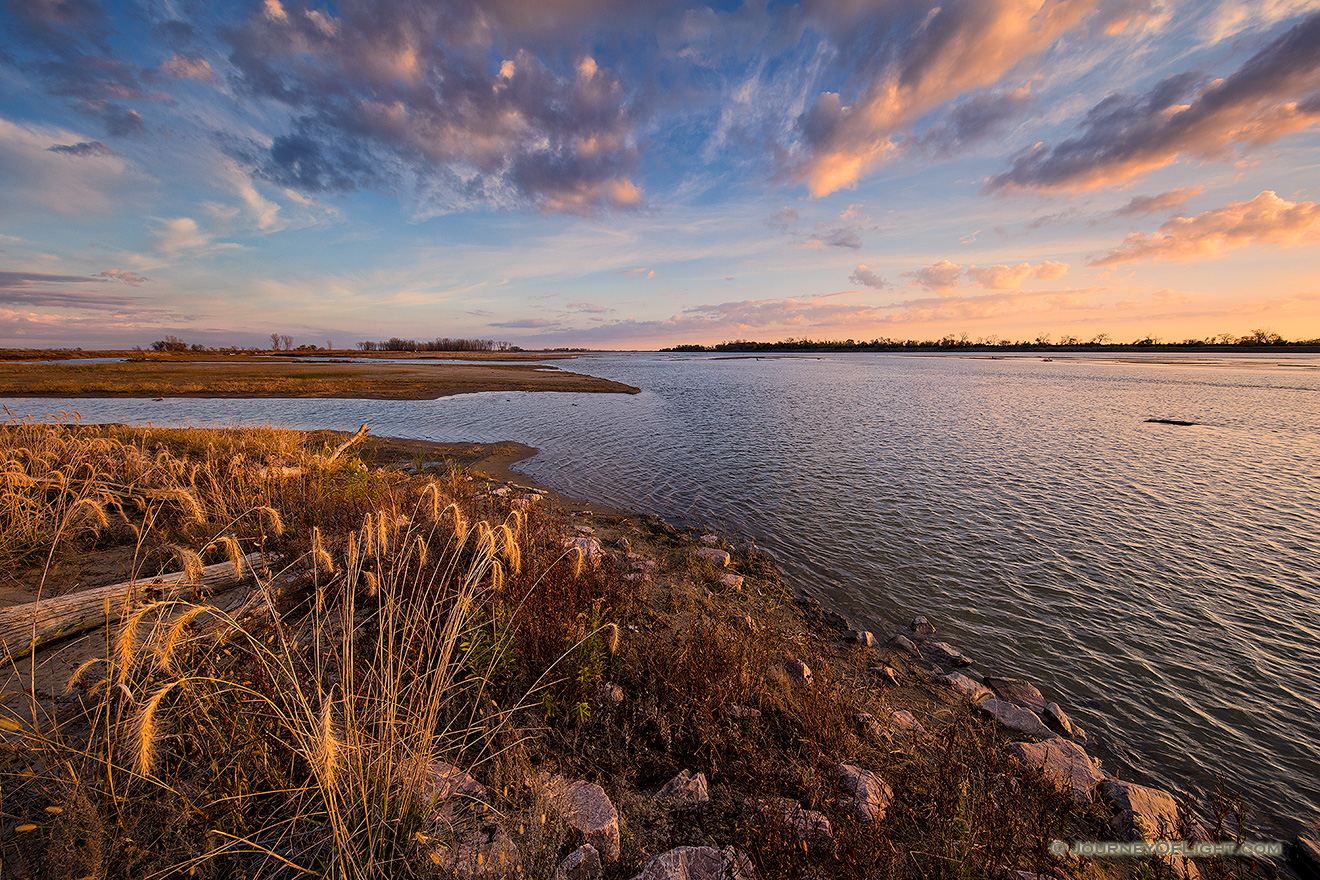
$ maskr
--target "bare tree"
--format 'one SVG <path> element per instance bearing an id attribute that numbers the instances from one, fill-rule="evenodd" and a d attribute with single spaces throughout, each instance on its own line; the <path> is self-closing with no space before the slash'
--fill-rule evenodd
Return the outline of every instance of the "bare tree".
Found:
<path id="1" fill-rule="evenodd" d="M 284 351 L 292 350 L 293 345 L 293 336 L 285 334 L 280 337 L 283 343 Z"/>
<path id="2" fill-rule="evenodd" d="M 272 350 L 279 350 L 280 346 L 280 334 L 276 333 L 271 333 L 270 336 L 271 342 L 271 346 Z"/>

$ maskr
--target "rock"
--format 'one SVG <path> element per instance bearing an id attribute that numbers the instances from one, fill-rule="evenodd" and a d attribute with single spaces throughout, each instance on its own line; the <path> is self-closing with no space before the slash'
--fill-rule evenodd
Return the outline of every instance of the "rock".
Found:
<path id="1" fill-rule="evenodd" d="M 554 880 L 601 880 L 603 873 L 602 863 L 598 851 L 589 844 L 584 844 L 576 849 L 561 861 L 555 872 Z"/>
<path id="2" fill-rule="evenodd" d="M 496 821 L 486 821 L 453 830 L 449 844 L 437 846 L 433 851 L 437 865 L 452 872 L 464 880 L 487 880 L 491 878 L 510 878 L 520 875 L 521 856 L 512 839 Z"/>
<path id="3" fill-rule="evenodd" d="M 886 741 L 890 740 L 889 732 L 879 724 L 871 713 L 858 713 L 856 717 L 857 722 L 870 737 L 878 741 Z"/>
<path id="4" fill-rule="evenodd" d="M 673 849 L 654 857 L 645 864 L 642 872 L 632 880 L 755 880 L 756 876 L 753 864 L 747 856 L 732 847 L 726 847 L 722 850 L 711 847 L 684 846 Z"/>
<path id="5" fill-rule="evenodd" d="M 814 679 L 811 669 L 802 661 L 795 659 L 790 659 L 785 664 L 785 670 L 792 682 L 799 687 L 806 688 L 811 688 L 814 683 Z"/>
<path id="6" fill-rule="evenodd" d="M 638 559 L 630 562 L 629 569 L 635 572 L 650 572 L 657 570 L 657 564 L 655 560 L 651 559 Z"/>
<path id="7" fill-rule="evenodd" d="M 874 675 L 893 686 L 899 686 L 899 681 L 897 672 L 890 666 L 878 666 L 870 667 L 869 671 Z"/>
<path id="8" fill-rule="evenodd" d="M 1005 701 L 993 698 L 986 698 L 977 704 L 980 709 L 1010 730 L 1041 739 L 1049 739 L 1055 735 L 1049 730 L 1035 713 L 1030 710 Z"/>
<path id="9" fill-rule="evenodd" d="M 718 567 L 725 567 L 729 565 L 731 561 L 731 555 L 726 551 L 711 547 L 702 547 L 695 550 L 695 555 L 700 559 Z"/>
<path id="10" fill-rule="evenodd" d="M 859 644 L 867 648 L 874 648 L 876 644 L 875 636 L 870 631 L 854 630 L 850 630 L 845 633 L 844 638 L 847 642 Z"/>
<path id="11" fill-rule="evenodd" d="M 896 634 L 887 641 L 887 647 L 891 650 L 908 655 L 909 657 L 916 658 L 920 657 L 920 651 L 912 641 L 902 634 Z"/>
<path id="12" fill-rule="evenodd" d="M 617 861 L 620 853 L 620 841 L 617 811 L 600 785 L 583 781 L 570 782 L 563 777 L 540 773 L 537 778 L 537 788 L 542 799 L 557 812 L 566 823 L 582 833 L 586 843 L 591 844 L 606 861 Z"/>
<path id="13" fill-rule="evenodd" d="M 424 771 L 414 785 L 422 803 L 437 807 L 454 798 L 460 798 L 467 801 L 486 802 L 486 789 L 470 775 L 454 766 L 442 761 L 435 760 L 427 763 Z"/>
<path id="14" fill-rule="evenodd" d="M 609 682 L 602 682 L 597 690 L 597 698 L 603 703 L 607 703 L 611 705 L 620 705 L 624 700 L 624 693 L 622 688 L 615 683 Z"/>
<path id="15" fill-rule="evenodd" d="M 972 664 L 971 658 L 944 642 L 926 640 L 921 645 L 921 652 L 937 662 L 954 666 L 968 666 Z"/>
<path id="16" fill-rule="evenodd" d="M 844 804 L 856 814 L 861 821 L 868 823 L 883 820 L 892 797 L 892 790 L 884 780 L 873 772 L 852 765 L 840 764 L 837 769 L 842 789 L 848 794 Z"/>
<path id="17" fill-rule="evenodd" d="M 905 626 L 905 631 L 918 640 L 927 638 L 935 633 L 935 627 L 929 622 L 925 616 L 916 616 Z"/>
<path id="18" fill-rule="evenodd" d="M 978 703 L 987 698 L 991 698 L 993 694 L 989 689 L 965 675 L 955 672 L 951 672 L 946 675 L 941 675 L 937 680 L 941 683 L 945 684 L 957 691 L 973 703 Z"/>
<path id="19" fill-rule="evenodd" d="M 740 588 L 744 582 L 744 577 L 740 575 L 729 572 L 725 572 L 718 575 L 718 580 L 724 587 L 734 589 Z"/>
<path id="20" fill-rule="evenodd" d="M 795 842 L 808 848 L 827 849 L 831 848 L 833 843 L 833 835 L 831 823 L 822 813 L 804 808 L 796 801 L 789 798 L 772 797 L 750 801 L 750 805 L 764 816 L 778 823 L 781 827 Z"/>
<path id="21" fill-rule="evenodd" d="M 645 572 L 632 572 L 624 574 L 623 578 L 624 582 L 637 583 L 646 583 L 651 581 L 651 576 Z"/>
<path id="22" fill-rule="evenodd" d="M 852 629 L 852 623 L 844 616 L 836 612 L 827 610 L 820 610 L 817 616 L 821 623 L 832 629 L 842 631 L 846 631 Z"/>
<path id="23" fill-rule="evenodd" d="M 614 541 L 614 546 L 625 551 L 629 551 L 631 547 L 631 541 L 625 536 L 621 536 Z"/>
<path id="24" fill-rule="evenodd" d="M 700 542 L 705 545 L 709 546 L 713 546 L 719 543 L 719 536 L 715 534 L 705 534 L 700 537 Z"/>
<path id="25" fill-rule="evenodd" d="M 760 718 L 762 713 L 758 709 L 731 704 L 727 708 L 727 712 L 729 716 L 735 719 L 747 719 Z"/>
<path id="26" fill-rule="evenodd" d="M 1130 841 L 1143 840 L 1149 842 L 1166 839 L 1179 839 L 1179 812 L 1175 799 L 1166 792 L 1118 780 L 1106 780 L 1101 785 L 1102 793 L 1119 812 L 1113 822 L 1115 829 L 1123 839 Z"/>
<path id="27" fill-rule="evenodd" d="M 1002 699 L 1029 709 L 1036 713 L 1045 712 L 1047 703 L 1040 691 L 1031 683 L 1023 679 L 986 676 L 985 683 Z"/>
<path id="28" fill-rule="evenodd" d="M 1104 774 L 1098 770 L 1088 754 L 1080 746 L 1066 739 L 1056 737 L 1039 743 L 1016 742 L 1007 745 L 1007 751 L 1028 767 L 1038 769 L 1058 787 L 1069 792 L 1077 803 L 1089 803 L 1096 787 L 1104 778 Z"/>
<path id="29" fill-rule="evenodd" d="M 693 774 L 687 770 L 683 770 L 660 789 L 655 796 L 657 802 L 670 807 L 693 807 L 709 801 L 707 781 L 703 772 Z"/>
<path id="30" fill-rule="evenodd" d="M 577 532 L 583 535 L 595 535 L 595 529 L 591 526 L 583 524 L 575 524 L 574 527 Z"/>
<path id="31" fill-rule="evenodd" d="M 1070 738 L 1075 738 L 1073 726 L 1069 718 L 1057 702 L 1050 702 L 1045 705 L 1043 721 Z"/>
<path id="32" fill-rule="evenodd" d="M 925 727 L 908 710 L 896 710 L 890 714 L 890 725 L 895 728 L 909 732 L 925 734 L 927 732 Z"/>
<path id="33" fill-rule="evenodd" d="M 1060 876 L 1050 873 L 1039 873 L 1022 870 L 1002 870 L 994 875 L 999 880 L 1061 880 Z"/>
<path id="34" fill-rule="evenodd" d="M 577 549 L 581 551 L 584 559 L 593 564 L 600 559 L 603 553 L 603 548 L 599 539 L 591 536 L 563 538 L 562 545 L 567 550 Z"/>
<path id="35" fill-rule="evenodd" d="M 1291 852 L 1291 863 L 1298 869 L 1298 873 L 1305 877 L 1309 871 L 1312 877 L 1320 878 L 1320 847 L 1314 839 L 1299 835 L 1295 840 Z"/>
<path id="36" fill-rule="evenodd" d="M 507 486 L 501 486 L 491 490 L 491 494 L 500 497 L 506 497 L 512 492 L 511 488 Z"/>

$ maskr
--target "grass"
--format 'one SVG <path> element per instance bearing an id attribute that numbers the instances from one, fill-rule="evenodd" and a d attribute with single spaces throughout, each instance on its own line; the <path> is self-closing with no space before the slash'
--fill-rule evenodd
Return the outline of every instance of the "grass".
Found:
<path id="1" fill-rule="evenodd" d="M 71 360 L 34 364 L 0 362 L 0 397 L 280 397 L 422 399 L 479 391 L 569 391 L 637 393 L 637 388 L 609 380 L 535 365 L 466 363 L 420 360 L 409 363 L 306 363 L 274 359 L 226 358 L 214 354 L 204 357 L 137 357 L 125 363 L 83 364 Z"/>
<path id="2" fill-rule="evenodd" d="M 648 857 L 680 845 L 737 846 L 753 860 L 759 877 L 797 880 L 813 869 L 832 877 L 974 878 L 1009 868 L 1052 871 L 1068 880 L 1114 875 L 1051 855 L 1051 839 L 1104 839 L 1108 817 L 1098 805 L 1076 806 L 1046 781 L 1009 763 L 998 730 L 918 683 L 900 695 L 876 685 L 860 656 L 805 620 L 766 559 L 734 551 L 744 587 L 722 589 L 708 565 L 692 561 L 687 540 L 661 523 L 597 518 L 594 524 L 664 562 L 653 584 L 628 581 L 621 551 L 593 562 L 564 548 L 564 534 L 577 534 L 561 515 L 515 492 L 497 496 L 483 478 L 456 470 L 416 475 L 365 464 L 361 444 L 330 462 L 338 437 L 265 429 L 214 431 L 82 426 L 14 422 L 0 428 L 0 566 L 31 571 L 39 590 L 64 559 L 121 549 L 139 570 L 174 568 L 260 550 L 267 562 L 249 595 L 141 605 L 114 630 L 94 639 L 65 696 L 27 695 L 27 711 L 0 710 L 0 852 L 6 877 L 452 877 L 481 829 L 501 828 L 523 854 L 517 876 L 548 877 L 580 838 L 526 782 L 542 770 L 601 783 L 619 808 L 624 853 L 607 878 L 633 877 Z M 842 762 L 868 767 L 890 781 L 895 797 L 884 822 L 862 825 L 841 802 L 835 767 Z M 805 849 L 750 804 L 760 797 L 791 797 L 835 824 L 833 849 Z M 857 723 L 858 712 L 884 717 L 900 698 L 922 710 L 934 735 L 925 739 L 876 739 Z M 683 768 L 708 774 L 712 802 L 677 814 L 659 809 L 649 794 Z M 483 787 L 459 804 L 433 796 L 462 770 Z M 817 683 L 809 690 L 793 686 L 782 669 L 789 656 L 809 658 Z M 757 709 L 759 717 L 734 717 L 731 705 Z"/>

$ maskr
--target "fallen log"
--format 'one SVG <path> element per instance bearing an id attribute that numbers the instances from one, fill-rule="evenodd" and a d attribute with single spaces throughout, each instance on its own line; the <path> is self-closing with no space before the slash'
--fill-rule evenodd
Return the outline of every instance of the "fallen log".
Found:
<path id="1" fill-rule="evenodd" d="M 0 662 L 15 660 L 28 655 L 44 644 L 117 622 L 146 602 L 170 599 L 186 599 L 203 592 L 222 590 L 238 585 L 248 578 L 253 567 L 261 563 L 261 555 L 253 553 L 244 558 L 241 571 L 230 561 L 205 566 L 197 579 L 189 579 L 185 572 L 138 579 L 11 607 L 0 609 Z"/>

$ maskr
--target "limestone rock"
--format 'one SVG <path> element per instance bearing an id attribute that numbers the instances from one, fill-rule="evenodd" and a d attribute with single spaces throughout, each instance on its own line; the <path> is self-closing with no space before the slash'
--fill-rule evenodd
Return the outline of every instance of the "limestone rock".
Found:
<path id="1" fill-rule="evenodd" d="M 575 524 L 574 528 L 579 533 L 585 535 L 594 535 L 595 529 L 591 526 L 584 524 Z"/>
<path id="2" fill-rule="evenodd" d="M 837 768 L 842 789 L 848 794 L 844 804 L 854 811 L 860 820 L 868 823 L 883 820 L 893 795 L 890 787 L 882 778 L 872 772 L 853 765 L 841 764 Z"/>
<path id="3" fill-rule="evenodd" d="M 470 801 L 484 802 L 486 798 L 486 789 L 470 775 L 454 766 L 442 761 L 436 760 L 427 763 L 415 784 L 421 803 L 439 806 L 453 798 L 459 798 Z"/>
<path id="4" fill-rule="evenodd" d="M 799 687 L 808 688 L 812 687 L 814 683 L 814 678 L 811 670 L 803 661 L 796 659 L 790 659 L 785 664 L 785 670 L 792 682 Z"/>
<path id="5" fill-rule="evenodd" d="M 1049 730 L 1035 713 L 1030 710 L 1005 701 L 993 698 L 988 698 L 981 701 L 977 707 L 1010 730 L 1040 739 L 1049 739 L 1055 735 Z"/>
<path id="6" fill-rule="evenodd" d="M 724 572 L 717 577 L 720 584 L 728 588 L 735 589 L 740 588 L 744 582 L 744 577 L 740 575 L 730 572 Z"/>
<path id="7" fill-rule="evenodd" d="M 1106 780 L 1101 787 L 1103 794 L 1119 812 L 1113 823 L 1117 832 L 1126 840 L 1133 841 L 1140 839 L 1148 842 L 1164 839 L 1177 839 L 1179 832 L 1179 812 L 1175 799 L 1166 792 L 1118 780 Z"/>
<path id="8" fill-rule="evenodd" d="M 620 853 L 620 837 L 617 811 L 600 785 L 583 781 L 570 782 L 565 778 L 542 773 L 537 776 L 537 785 L 541 798 L 558 813 L 565 822 L 582 833 L 586 843 L 591 844 L 606 861 L 617 861 Z"/>
<path id="9" fill-rule="evenodd" d="M 599 853 L 591 844 L 584 844 L 576 849 L 560 862 L 554 876 L 554 880 L 601 880 L 603 873 L 603 869 Z"/>
<path id="10" fill-rule="evenodd" d="M 937 680 L 941 683 L 945 684 L 957 691 L 973 703 L 977 703 L 994 696 L 989 689 L 965 675 L 957 672 L 951 672 L 946 675 L 940 676 Z"/>
<path id="11" fill-rule="evenodd" d="M 623 581 L 631 583 L 646 583 L 651 581 L 651 575 L 645 572 L 628 572 L 623 577 Z"/>
<path id="12" fill-rule="evenodd" d="M 772 797 L 750 801 L 750 805 L 763 815 L 775 822 L 798 844 L 817 849 L 830 849 L 833 844 L 833 831 L 829 820 L 822 813 L 802 807 L 800 803 L 789 798 Z"/>
<path id="13" fill-rule="evenodd" d="M 876 644 L 875 636 L 871 632 L 862 630 L 850 630 L 845 633 L 844 638 L 846 642 L 859 644 L 867 648 L 874 648 Z"/>
<path id="14" fill-rule="evenodd" d="M 709 546 L 713 546 L 719 543 L 719 536 L 715 534 L 705 534 L 700 537 L 700 542 L 705 545 Z"/>
<path id="15" fill-rule="evenodd" d="M 606 703 L 612 705 L 620 705 L 624 699 L 624 693 L 622 688 L 618 684 L 610 682 L 602 682 L 597 690 L 597 697 L 602 703 Z"/>
<path id="16" fill-rule="evenodd" d="M 595 564 L 602 556 L 604 551 L 601 543 L 598 538 L 591 536 L 581 536 L 579 537 L 571 537 L 563 539 L 562 546 L 568 550 L 576 549 L 581 551 L 583 557 L 586 561 Z"/>
<path id="17" fill-rule="evenodd" d="M 897 729 L 908 732 L 925 734 L 927 732 L 925 727 L 914 717 L 910 711 L 904 710 L 896 710 L 891 713 L 890 718 L 890 725 Z"/>
<path id="18" fill-rule="evenodd" d="M 1007 751 L 1016 757 L 1026 766 L 1042 770 L 1045 776 L 1061 789 L 1070 792 L 1077 803 L 1086 803 L 1091 800 L 1096 787 L 1104 778 L 1104 774 L 1098 770 L 1088 754 L 1080 746 L 1066 739 L 1056 737 L 1039 743 L 1015 742 L 1007 745 Z"/>
<path id="19" fill-rule="evenodd" d="M 920 651 L 912 641 L 902 634 L 897 634 L 888 641 L 887 645 L 891 650 L 902 653 L 914 658 L 920 657 Z"/>
<path id="20" fill-rule="evenodd" d="M 984 683 L 996 692 L 1001 699 L 1029 709 L 1036 713 L 1045 712 L 1047 703 L 1040 691 L 1031 683 L 1023 679 L 1015 678 L 993 677 L 987 676 Z"/>
<path id="21" fill-rule="evenodd" d="M 694 774 L 687 770 L 683 770 L 660 789 L 655 796 L 656 801 L 663 805 L 671 807 L 693 807 L 709 801 L 707 781 L 704 773 L 698 772 Z"/>
<path id="22" fill-rule="evenodd" d="M 893 686 L 899 686 L 899 681 L 897 672 L 892 667 L 885 665 L 871 667 L 869 671 L 883 681 Z"/>
<path id="23" fill-rule="evenodd" d="M 518 876 L 521 856 L 514 842 L 497 821 L 484 821 L 461 825 L 453 829 L 447 845 L 437 846 L 433 852 L 439 866 L 451 871 L 463 880 L 491 880 Z"/>
<path id="24" fill-rule="evenodd" d="M 921 652 L 935 661 L 946 665 L 957 666 L 968 666 L 972 664 L 971 658 L 955 648 L 944 642 L 927 640 L 922 643 Z"/>
<path id="25" fill-rule="evenodd" d="M 685 846 L 667 851 L 649 860 L 634 880 L 755 880 L 756 876 L 753 864 L 747 856 L 732 847 L 717 849 L 710 847 Z"/>
<path id="26" fill-rule="evenodd" d="M 656 561 L 652 559 L 639 559 L 630 561 L 629 568 L 631 571 L 646 572 L 656 571 L 657 567 Z"/>
<path id="27" fill-rule="evenodd" d="M 726 551 L 711 547 L 701 547 L 694 552 L 697 557 L 718 567 L 725 567 L 729 565 L 731 561 L 731 555 Z"/>

